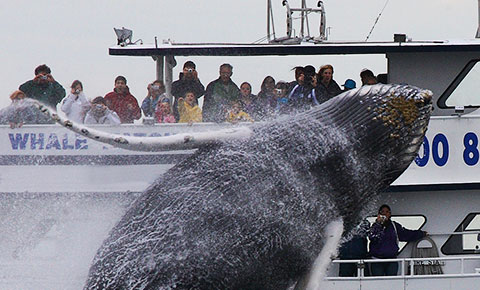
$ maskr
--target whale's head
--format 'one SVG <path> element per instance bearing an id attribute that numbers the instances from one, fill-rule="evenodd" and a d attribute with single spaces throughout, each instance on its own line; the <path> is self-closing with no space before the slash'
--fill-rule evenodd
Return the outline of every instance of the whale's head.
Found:
<path id="1" fill-rule="evenodd" d="M 328 139 L 337 139 L 333 142 L 329 142 L 327 146 L 332 146 L 327 154 L 321 156 L 312 167 L 322 180 L 330 180 L 329 184 L 333 197 L 338 203 L 344 217 L 351 216 L 358 220 L 358 215 L 364 207 L 366 202 L 378 197 L 378 193 L 383 191 L 410 166 L 423 142 L 432 109 L 432 91 L 406 85 L 373 85 L 346 92 L 334 98 L 308 113 L 310 118 L 314 117 L 327 127 L 330 127 Z"/>

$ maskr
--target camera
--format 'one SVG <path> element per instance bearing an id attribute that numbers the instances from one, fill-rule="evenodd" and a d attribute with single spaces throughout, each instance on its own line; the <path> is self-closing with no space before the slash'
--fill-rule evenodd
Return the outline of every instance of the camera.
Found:
<path id="1" fill-rule="evenodd" d="M 194 71 L 192 70 L 194 69 L 190 68 L 186 70 L 188 71 L 186 72 L 192 73 Z"/>
<path id="2" fill-rule="evenodd" d="M 40 78 L 43 80 L 47 80 L 48 78 L 48 76 L 46 75 L 42 75 Z"/>
<path id="3" fill-rule="evenodd" d="M 384 223 L 386 221 L 387 217 L 384 215 L 380 215 L 380 219 L 381 221 L 379 222 Z"/>
<path id="4" fill-rule="evenodd" d="M 76 89 L 75 92 L 75 94 L 78 94 L 82 91 L 80 89 Z"/>

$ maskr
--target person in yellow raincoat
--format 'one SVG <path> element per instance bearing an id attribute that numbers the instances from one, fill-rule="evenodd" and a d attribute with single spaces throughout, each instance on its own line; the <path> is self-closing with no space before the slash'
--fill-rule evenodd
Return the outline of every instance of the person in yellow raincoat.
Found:
<path id="1" fill-rule="evenodd" d="M 244 111 L 243 112 L 242 106 L 240 102 L 233 102 L 232 108 L 227 114 L 226 121 L 229 122 L 233 123 L 249 121 L 250 122 L 254 122 L 254 121 L 250 116 L 249 114 Z"/>
<path id="2" fill-rule="evenodd" d="M 191 124 L 195 122 L 202 122 L 202 111 L 196 102 L 195 103 L 196 99 L 194 93 L 189 91 L 185 94 L 185 98 L 178 98 L 178 111 L 180 116 L 179 123 L 187 123 Z"/>

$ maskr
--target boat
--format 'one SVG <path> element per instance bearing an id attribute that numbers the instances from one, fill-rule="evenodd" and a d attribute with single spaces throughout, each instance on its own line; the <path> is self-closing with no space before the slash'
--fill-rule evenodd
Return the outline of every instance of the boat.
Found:
<path id="1" fill-rule="evenodd" d="M 395 35 L 393 41 L 373 42 L 335 42 L 326 40 L 325 33 L 316 38 L 303 34 L 298 37 L 290 35 L 261 44 L 202 44 L 180 43 L 129 44 L 121 42 L 108 50 L 111 56 L 152 57 L 155 61 L 157 79 L 163 79 L 169 88 L 173 79 L 174 58 L 180 56 L 236 56 L 251 57 L 276 56 L 357 55 L 384 55 L 387 62 L 387 83 L 404 83 L 430 89 L 434 95 L 434 111 L 423 145 L 415 162 L 382 194 L 380 203 L 388 203 L 393 209 L 393 219 L 410 228 L 426 230 L 438 249 L 438 257 L 412 257 L 413 243 L 403 245 L 398 259 L 384 261 L 396 261 L 400 264 L 398 276 L 370 277 L 364 271 L 373 260 L 332 260 L 327 274 L 319 281 L 322 289 L 478 289 L 480 284 L 480 152 L 479 146 L 480 102 L 475 99 L 480 65 L 480 39 L 456 41 L 423 41 L 411 40 L 405 35 Z M 160 175 L 194 151 L 190 150 L 139 153 L 116 148 L 87 139 L 58 125 L 27 125 L 14 129 L 0 125 L 0 187 L 3 194 L 19 201 L 13 202 L 15 206 L 5 212 L 31 218 L 32 224 L 20 226 L 19 233 L 8 225 L 7 232 L 18 238 L 1 242 L 5 245 L 19 244 L 11 256 L 0 261 L 1 266 L 10 268 L 0 280 L 1 285 L 18 286 L 16 279 L 25 279 L 26 259 L 32 266 L 32 272 L 40 271 L 43 279 L 27 283 L 26 289 L 33 285 L 73 289 L 80 287 L 87 274 L 89 263 L 100 243 L 131 201 Z M 97 128 L 108 132 L 141 137 L 151 137 L 228 128 L 230 124 L 197 123 L 190 126 L 181 124 L 101 126 Z M 69 245 L 60 252 L 66 256 L 60 258 L 55 252 L 59 235 L 89 235 L 86 224 L 97 224 L 97 235 L 76 247 Z M 339 277 L 338 268 L 340 263 L 355 263 L 359 269 L 356 277 Z M 436 266 L 442 269 L 441 273 L 423 274 L 415 270 L 420 266 Z M 72 268 L 87 267 L 80 273 L 72 273 L 64 269 L 77 256 L 83 256 Z M 61 272 L 57 275 L 45 276 L 40 270 L 46 265 Z M 59 202 L 59 207 L 44 206 L 45 200 L 38 201 L 38 196 Z M 288 6 L 288 13 L 314 11 L 302 4 L 297 10 Z M 414 246 L 434 250 L 433 244 L 423 243 Z M 13 201 L 8 199 L 0 205 L 6 210 Z M 29 204 L 43 209 L 37 214 L 29 208 Z M 76 224 L 76 234 L 66 229 L 70 224 Z M 81 211 L 80 207 L 88 207 L 90 216 Z M 7 221 L 16 226 L 16 220 L 10 217 Z M 316 12 L 325 13 L 324 7 L 319 7 Z M 24 177 L 22 182 L 18 182 L 18 176 Z"/>

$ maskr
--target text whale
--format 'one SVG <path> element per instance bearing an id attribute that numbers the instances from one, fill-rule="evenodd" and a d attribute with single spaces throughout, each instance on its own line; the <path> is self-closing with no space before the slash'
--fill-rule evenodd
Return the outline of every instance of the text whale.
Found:
<path id="1" fill-rule="evenodd" d="M 193 155 L 170 169 L 142 194 L 113 229 L 98 251 L 91 267 L 85 289 L 285 289 L 309 271 L 324 242 L 323 229 L 329 221 L 342 217 L 347 227 L 356 222 L 364 206 L 374 199 L 408 167 L 422 143 L 431 111 L 431 92 L 405 85 L 373 85 L 346 92 L 306 112 L 251 126 L 250 133 L 230 141 L 226 138 L 199 148 Z"/>

